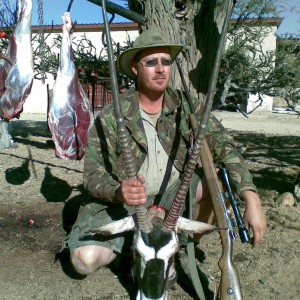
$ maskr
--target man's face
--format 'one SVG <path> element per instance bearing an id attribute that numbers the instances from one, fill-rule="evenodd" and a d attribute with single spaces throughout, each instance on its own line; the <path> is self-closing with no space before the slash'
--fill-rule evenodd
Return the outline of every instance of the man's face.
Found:
<path id="1" fill-rule="evenodd" d="M 171 59 L 169 47 L 158 47 L 154 48 L 146 49 L 139 53 L 137 61 L 133 61 L 132 66 L 132 70 L 137 76 L 137 82 L 138 90 L 144 93 L 150 93 L 157 92 L 159 93 L 164 92 L 169 83 L 171 74 L 171 67 L 172 66 L 168 65 Z"/>

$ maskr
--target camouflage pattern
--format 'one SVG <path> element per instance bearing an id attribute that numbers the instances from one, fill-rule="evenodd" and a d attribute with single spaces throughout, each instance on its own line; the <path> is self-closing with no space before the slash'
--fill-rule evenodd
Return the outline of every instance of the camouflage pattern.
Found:
<path id="1" fill-rule="evenodd" d="M 109 103 L 97 116 L 89 134 L 88 144 L 85 156 L 84 167 L 84 185 L 90 195 L 105 202 L 116 202 L 115 197 L 115 192 L 118 187 L 120 182 L 127 177 L 123 161 L 124 161 L 117 138 L 117 130 L 115 117 L 113 103 Z M 188 106 L 182 92 L 168 88 L 165 93 L 163 109 L 156 126 L 159 138 L 166 152 L 175 166 L 176 166 L 181 173 L 189 156 L 190 145 L 192 140 L 192 132 L 188 117 L 187 110 Z M 245 165 L 243 158 L 239 155 L 235 149 L 235 144 L 233 139 L 229 133 L 215 117 L 211 116 L 207 128 L 206 137 L 214 158 L 216 165 L 224 163 L 229 171 L 232 181 L 234 191 L 240 196 L 243 191 L 248 190 L 257 191 L 252 181 L 252 177 Z M 120 102 L 125 121 L 130 137 L 130 146 L 135 162 L 136 170 L 139 170 L 147 154 L 147 148 L 146 137 L 141 116 L 139 109 L 137 92 L 132 88 L 120 96 Z M 199 116 L 200 105 L 195 100 L 196 114 Z"/>
<path id="2" fill-rule="evenodd" d="M 89 198 L 90 203 L 85 203 L 80 209 L 77 220 L 73 226 L 71 231 L 64 240 L 63 244 L 63 248 L 67 248 L 71 251 L 78 247 L 94 245 L 105 247 L 124 255 L 132 255 L 132 248 L 133 232 L 124 232 L 120 234 L 110 236 L 94 235 L 90 235 L 90 231 L 103 225 L 111 223 L 113 221 L 135 214 L 135 207 L 129 206 L 122 203 L 105 203 L 99 199 Z M 167 210 L 169 210 L 178 190 L 180 183 L 179 179 L 163 194 L 160 196 L 153 196 L 147 197 L 146 207 L 152 204 L 161 205 Z M 195 173 L 192 177 L 190 187 L 191 203 L 184 203 L 182 211 L 182 215 L 187 218 L 189 217 L 189 205 L 191 204 L 194 209 L 196 198 L 191 195 L 196 195 L 198 184 L 202 175 Z M 179 234 L 179 238 L 182 242 L 186 241 L 186 236 Z"/>

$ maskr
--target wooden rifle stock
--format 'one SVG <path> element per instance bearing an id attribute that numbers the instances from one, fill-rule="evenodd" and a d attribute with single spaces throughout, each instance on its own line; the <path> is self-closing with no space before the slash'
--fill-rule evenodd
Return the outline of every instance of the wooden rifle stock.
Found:
<path id="1" fill-rule="evenodd" d="M 221 270 L 221 280 L 219 290 L 219 299 L 224 300 L 238 300 L 242 299 L 239 277 L 237 270 L 232 260 L 234 231 L 233 230 L 231 222 L 228 216 L 223 194 L 223 189 L 219 181 L 218 177 L 211 153 L 205 138 L 205 131 L 211 110 L 213 97 L 215 90 L 218 72 L 220 65 L 221 55 L 224 48 L 227 31 L 227 26 L 229 22 L 231 11 L 233 5 L 232 0 L 228 0 L 226 11 L 226 15 L 217 51 L 213 70 L 207 95 L 200 125 L 196 120 L 195 112 L 189 92 L 178 60 L 176 62 L 187 98 L 190 110 L 189 118 L 194 132 L 194 137 L 204 138 L 200 149 L 199 154 L 208 186 L 218 227 L 222 245 L 222 254 L 218 263 Z M 198 136 L 197 131 L 198 129 L 202 135 Z"/>
<path id="2" fill-rule="evenodd" d="M 200 158 L 206 179 L 213 206 L 216 222 L 217 220 L 217 225 L 220 229 L 219 232 L 222 245 L 222 254 L 218 262 L 221 272 L 221 279 L 219 289 L 219 299 L 224 300 L 235 300 L 242 299 L 239 277 L 237 269 L 232 260 L 233 252 L 233 230 L 227 213 L 223 193 L 223 189 L 218 177 L 211 152 L 205 139 L 204 138 L 203 144 L 200 150 Z M 196 131 L 197 125 L 194 114 L 190 114 L 190 119 L 194 132 Z"/>
<path id="3" fill-rule="evenodd" d="M 217 221 L 217 225 L 220 229 L 219 232 L 222 245 L 222 254 L 218 263 L 221 270 L 221 279 L 219 291 L 220 295 L 220 299 L 242 299 L 238 272 L 232 260 L 233 248 L 232 229 L 228 225 L 228 218 L 224 202 L 222 188 L 219 181 L 213 161 L 211 153 L 206 141 L 205 140 L 202 147 L 200 150 L 200 157 L 204 171 L 212 201 L 215 215 Z"/>

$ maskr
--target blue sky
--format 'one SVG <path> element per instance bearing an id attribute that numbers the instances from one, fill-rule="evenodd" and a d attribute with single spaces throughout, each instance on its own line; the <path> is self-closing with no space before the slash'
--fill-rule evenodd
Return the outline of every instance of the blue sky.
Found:
<path id="1" fill-rule="evenodd" d="M 283 21 L 279 28 L 278 33 L 280 34 L 291 33 L 300 34 L 300 0 L 282 0 L 279 2 L 283 3 L 284 8 L 282 14 L 281 12 L 280 17 L 284 17 Z M 74 0 L 71 11 L 72 19 L 80 24 L 93 23 L 102 23 L 102 11 L 100 7 L 86 0 Z M 42 0 L 44 8 L 44 25 L 51 25 L 53 20 L 54 25 L 61 24 L 61 15 L 67 10 L 70 0 Z M 38 19 L 37 4 L 38 0 L 33 0 L 33 24 L 36 25 L 38 24 Z M 124 1 L 120 0 L 111 0 L 116 4 L 124 6 Z M 115 21 L 120 22 L 124 22 L 129 21 L 125 19 L 120 17 L 116 17 Z M 11 3 L 15 3 L 15 0 L 10 0 Z M 291 9 L 296 6 L 296 9 Z"/>
<path id="2" fill-rule="evenodd" d="M 292 33 L 300 35 L 300 1 L 298 0 L 281 0 L 281 5 L 278 9 L 280 13 L 280 17 L 283 17 L 284 19 L 278 30 L 278 34 L 281 34 Z"/>

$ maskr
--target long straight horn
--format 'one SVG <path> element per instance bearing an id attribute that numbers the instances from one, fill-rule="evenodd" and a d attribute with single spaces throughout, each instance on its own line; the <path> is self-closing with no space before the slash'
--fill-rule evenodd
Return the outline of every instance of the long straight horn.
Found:
<path id="1" fill-rule="evenodd" d="M 232 0 L 227 0 L 226 15 L 224 21 L 216 55 L 215 59 L 209 87 L 206 98 L 204 110 L 201 120 L 200 126 L 198 130 L 196 138 L 190 158 L 185 169 L 183 177 L 178 191 L 170 209 L 164 220 L 164 226 L 170 230 L 174 230 L 176 226 L 177 221 L 181 213 L 183 205 L 185 201 L 187 192 L 191 178 L 197 165 L 201 146 L 202 146 L 205 135 L 207 124 L 209 119 L 214 97 L 217 82 L 218 74 L 220 66 L 221 58 L 224 49 L 226 38 L 228 25 L 232 7 Z M 185 80 L 182 75 L 180 71 L 181 79 Z M 187 88 L 185 92 L 189 95 Z M 192 113 L 195 110 L 191 109 Z"/>
<path id="2" fill-rule="evenodd" d="M 107 38 L 107 47 L 108 57 L 110 76 L 110 81 L 112 89 L 112 97 L 114 105 L 117 127 L 118 136 L 121 150 L 124 156 L 124 162 L 128 178 L 132 179 L 136 179 L 136 172 L 135 168 L 134 159 L 131 151 L 129 145 L 129 139 L 124 120 L 119 101 L 118 94 L 118 88 L 116 70 L 114 59 L 113 51 L 110 32 L 109 25 L 107 20 L 105 0 L 102 0 L 102 6 L 103 18 L 105 26 L 105 31 Z M 138 223 L 140 230 L 146 233 L 150 232 L 153 227 L 147 210 L 144 205 L 139 205 L 141 206 L 136 206 L 136 211 Z"/>

